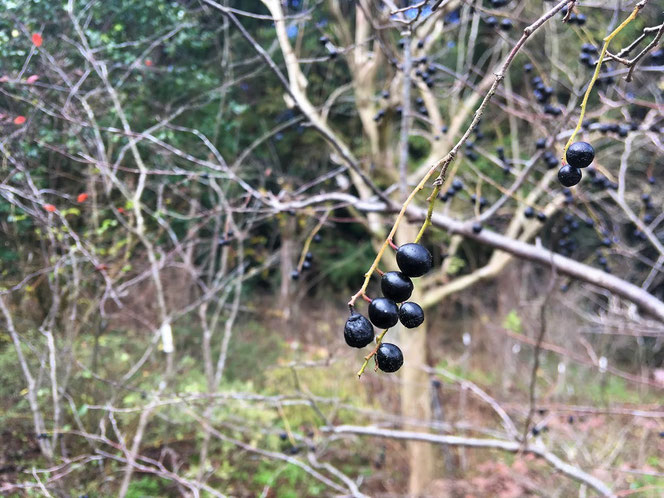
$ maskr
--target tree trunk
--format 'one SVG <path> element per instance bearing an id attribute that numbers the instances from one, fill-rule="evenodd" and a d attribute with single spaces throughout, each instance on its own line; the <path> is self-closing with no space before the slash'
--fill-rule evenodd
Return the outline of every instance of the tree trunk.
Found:
<path id="1" fill-rule="evenodd" d="M 427 326 L 428 322 L 425 318 L 425 323 L 417 329 L 407 329 L 399 324 L 398 329 L 400 339 L 399 343 L 404 355 L 404 365 L 402 369 L 401 400 L 401 414 L 403 418 L 419 420 L 428 423 L 431 419 L 431 400 L 428 374 L 419 367 L 427 365 Z M 430 444 L 421 442 L 409 441 L 407 447 L 409 470 L 409 481 L 408 496 L 415 497 L 423 495 L 426 488 L 433 479 L 433 471 L 434 451 Z M 406 243 L 414 240 L 417 234 L 417 227 L 410 225 L 406 225 L 400 231 L 400 243 Z M 415 289 L 410 300 L 416 302 L 422 302 L 422 292 L 417 280 L 415 280 Z M 422 430 L 422 427 L 406 426 L 405 430 Z"/>
<path id="2" fill-rule="evenodd" d="M 287 217 L 280 222 L 281 234 L 280 259 L 280 274 L 281 280 L 280 291 L 279 306 L 283 314 L 282 318 L 286 321 L 290 319 L 292 307 L 292 282 L 291 273 L 295 268 L 297 263 L 295 259 L 296 257 L 295 244 L 293 239 L 295 231 L 295 227 L 296 221 L 295 217 L 286 215 Z"/>

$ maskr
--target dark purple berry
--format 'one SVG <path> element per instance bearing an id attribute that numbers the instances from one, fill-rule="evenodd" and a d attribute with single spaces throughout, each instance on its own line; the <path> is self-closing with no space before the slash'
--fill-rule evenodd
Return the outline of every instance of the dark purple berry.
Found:
<path id="1" fill-rule="evenodd" d="M 297 270 L 293 270 L 290 275 L 292 280 L 298 280 L 300 276 L 300 272 Z"/>
<path id="2" fill-rule="evenodd" d="M 389 373 L 396 372 L 403 364 L 403 353 L 396 345 L 389 343 L 382 343 L 378 349 L 376 356 L 376 360 L 379 368 L 383 371 Z"/>
<path id="3" fill-rule="evenodd" d="M 432 268 L 432 258 L 431 254 L 425 247 L 420 244 L 414 243 L 408 243 L 399 247 L 396 254 L 396 261 L 402 273 L 409 277 L 419 277 L 427 273 Z"/>
<path id="4" fill-rule="evenodd" d="M 346 322 L 344 329 L 344 337 L 347 344 L 352 347 L 358 348 L 362 348 L 371 343 L 374 339 L 374 329 L 371 323 L 366 317 L 358 313 L 353 313 Z"/>
<path id="5" fill-rule="evenodd" d="M 424 319 L 424 314 L 423 310 L 419 304 L 412 302 L 406 302 L 401 305 L 399 312 L 399 319 L 403 325 L 407 328 L 413 328 L 417 327 L 423 323 Z"/>
<path id="6" fill-rule="evenodd" d="M 393 300 L 383 297 L 373 299 L 368 308 L 369 318 L 374 325 L 382 329 L 387 329 L 395 325 L 398 321 L 398 308 L 396 304 Z"/>
<path id="7" fill-rule="evenodd" d="M 592 162 L 594 160 L 595 154 L 594 148 L 588 142 L 573 142 L 566 151 L 566 160 L 569 165 L 575 168 L 584 168 L 589 166 Z"/>
<path id="8" fill-rule="evenodd" d="M 508 31 L 512 29 L 513 25 L 512 21 L 510 19 L 504 18 L 500 23 L 500 29 L 504 31 Z"/>
<path id="9" fill-rule="evenodd" d="M 571 187 L 579 183 L 582 177 L 582 173 L 580 169 L 569 164 L 566 164 L 560 168 L 558 174 L 558 178 L 561 184 L 566 187 Z"/>
<path id="10" fill-rule="evenodd" d="M 406 301 L 412 294 L 414 287 L 412 280 L 401 272 L 397 271 L 392 271 L 384 274 L 381 279 L 381 289 L 384 296 L 398 303 Z"/>

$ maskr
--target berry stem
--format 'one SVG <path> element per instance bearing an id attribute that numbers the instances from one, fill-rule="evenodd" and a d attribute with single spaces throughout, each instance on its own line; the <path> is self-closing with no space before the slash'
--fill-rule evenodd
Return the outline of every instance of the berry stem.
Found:
<path id="1" fill-rule="evenodd" d="M 414 241 L 416 244 L 420 241 L 426 230 L 430 225 L 434 207 L 436 200 L 441 189 L 441 184 L 436 184 L 431 194 L 428 199 L 429 203 L 427 214 L 425 220 L 422 225 Z"/>
<path id="2" fill-rule="evenodd" d="M 367 366 L 370 359 L 375 356 L 382 342 L 382 340 L 388 329 L 385 329 L 376 339 L 376 347 L 369 355 L 365 356 L 363 365 L 357 373 L 359 379 L 361 376 L 364 372 Z"/>
<path id="3" fill-rule="evenodd" d="M 372 302 L 372 299 L 367 296 L 367 295 L 363 293 L 361 297 L 367 302 L 370 303 Z"/>
<path id="4" fill-rule="evenodd" d="M 575 129 L 564 147 L 562 159 L 562 163 L 566 165 L 566 154 L 569 147 L 574 141 L 575 138 L 582 126 L 590 94 L 595 83 L 598 78 L 604 58 L 608 49 L 608 46 L 612 39 L 636 17 L 644 5 L 644 2 L 639 2 L 632 12 L 617 28 L 604 38 L 602 49 L 598 58 L 594 73 L 589 83 L 581 105 L 581 110 L 578 122 Z"/>

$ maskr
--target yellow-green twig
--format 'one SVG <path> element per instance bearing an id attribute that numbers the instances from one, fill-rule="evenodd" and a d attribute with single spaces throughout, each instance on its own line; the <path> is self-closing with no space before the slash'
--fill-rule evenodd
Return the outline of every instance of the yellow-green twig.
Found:
<path id="1" fill-rule="evenodd" d="M 636 6 L 628 18 L 627 18 L 602 41 L 604 41 L 596 66 L 594 73 L 589 83 L 581 104 L 581 110 L 578 122 L 572 134 L 564 147 L 562 158 L 563 164 L 566 163 L 566 153 L 569 147 L 573 142 L 578 132 L 582 126 L 587 104 L 593 87 L 600 73 L 601 67 L 608 48 L 608 46 L 612 39 L 634 19 L 643 6 L 641 3 Z"/>
<path id="2" fill-rule="evenodd" d="M 437 197 L 441 189 L 441 184 L 436 184 L 431 194 L 428 199 L 429 203 L 427 214 L 425 219 L 416 237 L 414 242 L 417 243 L 420 241 L 426 230 L 430 226 L 432 217 L 433 211 Z"/>

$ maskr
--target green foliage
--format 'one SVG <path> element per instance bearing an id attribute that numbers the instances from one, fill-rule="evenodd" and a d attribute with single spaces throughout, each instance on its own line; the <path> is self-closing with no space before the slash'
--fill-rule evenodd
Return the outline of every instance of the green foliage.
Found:
<path id="1" fill-rule="evenodd" d="M 268 486 L 275 490 L 275 496 L 279 498 L 297 498 L 303 495 L 303 493 L 307 496 L 320 496 L 326 489 L 323 484 L 315 480 L 302 469 L 294 465 L 283 465 L 281 462 L 277 463 L 262 461 L 257 472 L 254 476 L 254 482 L 262 487 Z"/>
<path id="2" fill-rule="evenodd" d="M 164 490 L 162 486 L 160 478 L 149 476 L 145 476 L 135 479 L 133 479 L 130 484 L 126 496 L 129 498 L 156 498 L 164 495 Z"/>
<path id="3" fill-rule="evenodd" d="M 519 334 L 522 333 L 522 323 L 520 318 L 516 310 L 511 310 L 505 317 L 502 326 L 506 329 Z"/>

